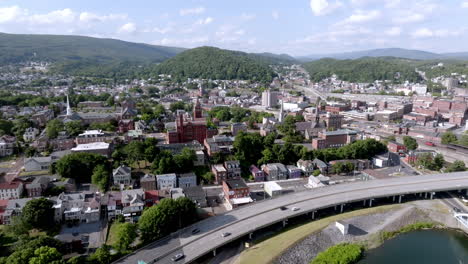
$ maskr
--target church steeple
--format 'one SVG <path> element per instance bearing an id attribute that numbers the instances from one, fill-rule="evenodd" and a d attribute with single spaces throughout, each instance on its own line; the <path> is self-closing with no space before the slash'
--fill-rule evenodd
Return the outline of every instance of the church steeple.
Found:
<path id="1" fill-rule="evenodd" d="M 70 106 L 69 97 L 67 93 L 67 105 L 66 114 L 67 116 L 71 116 L 73 113 L 73 112 Z"/>
<path id="2" fill-rule="evenodd" d="M 278 121 L 281 123 L 283 122 L 284 116 L 284 111 L 283 100 L 281 100 L 281 104 L 280 109 Z"/>

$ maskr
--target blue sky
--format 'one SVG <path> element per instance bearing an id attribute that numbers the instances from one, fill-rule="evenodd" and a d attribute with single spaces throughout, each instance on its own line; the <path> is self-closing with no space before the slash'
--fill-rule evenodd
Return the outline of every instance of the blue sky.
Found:
<path id="1" fill-rule="evenodd" d="M 7 0 L 0 0 L 0 32 L 15 33 L 68 34 L 120 39 L 130 41 L 161 45 L 185 47 L 189 48 L 206 45 L 251 52 L 263 52 L 286 53 L 293 55 L 321 54 L 378 48 L 397 47 L 443 52 L 468 51 L 468 0 L 268 0 L 132 0 L 81 0 L 77 1 L 55 0 L 25 0 L 21 1 Z"/>

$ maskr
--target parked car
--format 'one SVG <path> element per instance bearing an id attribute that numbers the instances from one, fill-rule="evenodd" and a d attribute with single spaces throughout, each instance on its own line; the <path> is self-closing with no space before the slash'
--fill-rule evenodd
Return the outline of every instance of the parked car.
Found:
<path id="1" fill-rule="evenodd" d="M 223 234 L 222 232 L 222 237 L 226 237 L 231 235 L 232 234 L 228 232 L 224 232 Z"/>
<path id="2" fill-rule="evenodd" d="M 283 210 L 287 210 L 287 207 L 286 206 L 282 206 L 281 205 L 280 210 L 285 211 Z"/>
<path id="3" fill-rule="evenodd" d="M 290 210 L 295 211 L 297 211 L 301 209 L 298 207 L 294 207 Z"/>
<path id="4" fill-rule="evenodd" d="M 200 232 L 200 229 L 196 228 L 194 229 L 193 229 L 191 233 L 194 234 L 196 234 Z"/>
<path id="5" fill-rule="evenodd" d="M 464 203 L 468 203 L 468 199 L 464 196 L 461 196 L 460 198 Z"/>
<path id="6" fill-rule="evenodd" d="M 435 146 L 435 144 L 433 142 L 427 141 L 426 140 L 425 145 L 430 146 Z"/>
<path id="7" fill-rule="evenodd" d="M 175 255 L 170 259 L 174 262 L 175 262 L 180 260 L 185 257 L 185 255 L 181 253 Z"/>

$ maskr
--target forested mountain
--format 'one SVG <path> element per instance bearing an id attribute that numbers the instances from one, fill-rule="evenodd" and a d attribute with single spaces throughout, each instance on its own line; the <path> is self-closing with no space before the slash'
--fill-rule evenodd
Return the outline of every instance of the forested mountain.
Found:
<path id="1" fill-rule="evenodd" d="M 273 78 L 275 74 L 265 61 L 258 59 L 258 55 L 252 55 L 244 52 L 225 50 L 212 47 L 200 47 L 185 51 L 166 61 L 154 67 L 151 71 L 160 74 L 169 74 L 176 78 L 184 79 L 189 78 L 220 79 L 233 79 L 250 80 L 266 82 L 270 82 Z"/>
<path id="2" fill-rule="evenodd" d="M 304 67 L 309 73 L 312 81 L 319 81 L 332 75 L 335 74 L 342 80 L 354 82 L 372 82 L 376 80 L 390 80 L 396 82 L 401 82 L 408 80 L 413 82 L 421 80 L 421 77 L 415 72 L 415 68 L 412 62 L 407 60 L 395 58 L 372 58 L 369 57 L 352 60 L 321 59 L 316 61 L 305 63 Z"/>

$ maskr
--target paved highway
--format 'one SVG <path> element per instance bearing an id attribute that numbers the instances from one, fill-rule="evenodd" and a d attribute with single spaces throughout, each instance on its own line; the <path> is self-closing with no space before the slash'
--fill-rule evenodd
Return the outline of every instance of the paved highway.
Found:
<path id="1" fill-rule="evenodd" d="M 257 230 L 270 225 L 298 215 L 337 205 L 374 198 L 385 197 L 415 193 L 464 189 L 468 189 L 468 172 L 457 173 L 404 177 L 336 185 L 286 195 L 256 203 L 227 213 L 206 219 L 191 226 L 160 241 L 155 242 L 115 262 L 116 263 L 128 263 L 137 264 L 139 260 L 149 263 L 173 263 L 169 258 L 178 253 L 183 253 L 186 257 L 177 263 L 188 263 L 221 246 Z M 190 234 L 194 228 L 198 228 L 202 231 L 195 235 Z M 225 232 L 233 234 L 225 238 L 220 235 Z M 300 207 L 299 211 L 291 211 L 291 207 Z M 284 211 L 280 210 L 281 205 L 290 208 Z"/>

